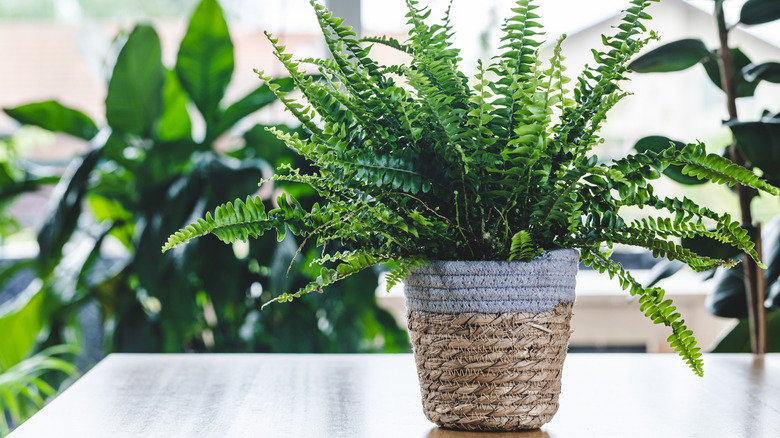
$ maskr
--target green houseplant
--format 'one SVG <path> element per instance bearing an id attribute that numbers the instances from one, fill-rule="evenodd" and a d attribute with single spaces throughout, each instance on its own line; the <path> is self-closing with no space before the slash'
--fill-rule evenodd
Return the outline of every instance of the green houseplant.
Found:
<path id="1" fill-rule="evenodd" d="M 286 278 L 287 266 L 298 245 L 290 240 L 277 242 L 273 235 L 250 243 L 243 254 L 216 241 L 193 246 L 173 257 L 160 254 L 158 242 L 170 235 L 170 229 L 256 187 L 257 182 L 282 161 L 303 167 L 307 164 L 261 126 L 247 123 L 252 115 L 277 101 L 270 84 L 291 91 L 293 83 L 287 78 L 259 85 L 232 102 L 224 97 L 234 72 L 233 41 L 218 1 L 201 0 L 195 8 L 173 65 L 163 64 L 160 39 L 154 27 L 140 23 L 116 42 L 121 46 L 111 72 L 106 99 L 106 124 L 101 126 L 83 113 L 52 101 L 30 103 L 5 110 L 16 121 L 89 141 L 89 152 L 73 160 L 52 195 L 38 237 L 38 257 L 0 264 L 0 284 L 25 270 L 35 275 L 27 302 L 38 307 L 9 325 L 16 331 L 15 342 L 1 342 L 0 354 L 14 344 L 24 352 L 66 342 L 81 344 L 86 337 L 109 352 L 393 352 L 409 350 L 407 336 L 387 311 L 378 307 L 373 291 L 350 292 L 377 280 L 377 273 L 366 271 L 334 291 L 345 299 L 326 304 L 322 295 L 260 313 L 262 298 L 305 285 L 318 275 L 315 269 L 303 269 Z M 0 158 L 0 199 L 53 180 L 23 174 L 19 163 L 9 163 L 9 178 Z M 98 326 L 91 330 L 80 328 L 79 313 L 94 309 Z M 319 199 L 313 190 L 292 187 L 301 203 L 308 206 Z M 224 152 L 217 144 L 228 135 L 240 141 L 240 146 Z M 88 361 L 98 360 L 102 354 L 82 345 Z M 213 267 L 212 275 L 187 275 L 190 268 L 204 269 Z M 304 248 L 302 260 L 316 258 L 314 245 Z M 202 117 L 204 132 L 199 138 L 192 128 Z M 273 197 L 269 192 L 263 198 L 270 208 Z M 8 308 L 0 306 L 0 320 Z M 276 126 L 291 132 L 297 128 Z"/>
<path id="2" fill-rule="evenodd" d="M 642 310 L 652 321 L 671 327 L 670 343 L 697 375 L 702 373 L 701 355 L 691 332 L 660 288 L 645 288 L 608 255 L 613 243 L 649 248 L 656 256 L 681 260 L 697 271 L 735 262 L 696 255 L 671 239 L 699 234 L 734 246 L 759 259 L 747 234 L 729 215 L 716 213 L 689 200 L 657 197 L 650 183 L 669 165 L 682 165 L 686 174 L 724 184 L 743 184 L 778 196 L 780 191 L 751 172 L 694 144 L 634 154 L 609 163 L 601 163 L 591 150 L 602 141 L 596 134 L 608 111 L 625 95 L 617 84 L 626 77 L 626 63 L 654 36 L 642 37 L 649 1 L 632 0 L 613 36 L 603 36 L 604 51 L 594 50 L 595 65 L 587 67 L 569 91 L 559 39 L 547 64 L 539 58 L 541 28 L 531 0 L 518 0 L 503 28 L 503 52 L 488 65 L 479 64 L 476 76 L 470 80 L 458 70 L 459 52 L 452 45 L 448 10 L 442 22 L 428 25 L 429 11 L 408 0 L 409 41 L 401 42 L 387 37 L 358 39 L 338 18 L 311 0 L 332 58 L 296 60 L 268 33 L 275 52 L 304 96 L 294 101 L 287 92 L 272 85 L 279 98 L 311 134 L 309 139 L 270 128 L 277 136 L 319 168 L 314 174 L 287 167 L 287 173 L 265 181 L 292 181 L 312 185 L 327 201 L 305 209 L 293 198 L 283 193 L 269 212 L 256 197 L 228 203 L 169 237 L 163 252 L 209 232 L 226 242 L 260 236 L 272 229 L 282 238 L 288 232 L 315 240 L 323 248 L 320 263 L 333 263 L 334 268 L 323 268 L 317 280 L 294 293 L 285 293 L 271 300 L 283 302 L 322 288 L 378 263 L 390 264 L 389 286 L 402 281 L 434 301 L 456 289 L 468 291 L 482 286 L 446 286 L 447 268 L 466 269 L 450 261 L 486 263 L 510 271 L 485 290 L 513 277 L 511 271 L 528 272 L 546 284 L 557 271 L 576 272 L 577 259 L 619 280 L 622 287 L 638 297 Z M 544 356 L 554 340 L 559 354 L 565 354 L 571 298 L 547 308 L 534 311 L 466 312 L 454 316 L 422 311 L 423 320 L 409 320 L 427 416 L 439 425 L 467 429 L 515 429 L 539 427 L 556 412 L 560 375 L 559 360 Z M 478 350 L 451 346 L 436 359 L 421 358 L 419 352 L 438 342 L 429 328 L 452 316 L 442 327 L 465 322 L 451 338 L 467 332 L 516 334 L 532 327 L 544 333 L 536 343 L 478 355 Z M 382 66 L 369 57 L 371 44 L 384 44 L 409 54 L 409 64 Z M 476 390 L 461 398 L 466 386 L 456 387 L 460 371 L 476 367 L 486 371 L 471 382 Z M 621 217 L 621 209 L 633 206 L 652 209 L 653 214 L 629 223 Z M 466 360 L 465 355 L 480 363 L 433 376 L 429 373 Z M 314 64 L 325 78 L 321 82 L 303 75 L 301 64 Z M 499 327 L 481 326 L 485 319 L 513 320 Z M 531 384 L 543 375 L 551 378 L 543 389 Z M 545 264 L 556 257 L 567 264 L 559 269 Z M 483 408 L 498 391 L 497 407 Z M 424 282 L 435 283 L 433 292 L 421 291 Z M 573 293 L 573 284 L 568 284 L 562 295 Z M 531 404 L 536 398 L 545 400 L 542 407 Z M 523 377 L 519 382 L 504 372 Z"/>
<path id="3" fill-rule="evenodd" d="M 780 62 L 754 63 L 744 50 L 730 46 L 730 35 L 737 25 L 746 26 L 758 25 L 780 20 L 780 9 L 774 0 L 751 0 L 743 3 L 737 23 L 726 23 L 723 0 L 715 0 L 713 17 L 718 29 L 719 47 L 710 50 L 700 39 L 690 38 L 667 43 L 639 56 L 628 66 L 636 73 L 665 73 L 686 70 L 701 64 L 711 83 L 724 93 L 728 120 L 724 123 L 732 134 L 723 151 L 723 156 L 750 169 L 755 169 L 770 183 L 777 185 L 780 181 L 780 113 L 765 110 L 760 120 L 746 120 L 738 114 L 737 101 L 742 98 L 754 98 L 761 82 L 780 84 Z M 752 352 L 760 354 L 770 351 L 780 351 L 780 339 L 767 333 L 780 333 L 780 281 L 780 264 L 777 229 L 780 217 L 772 219 L 763 230 L 756 226 L 754 211 L 760 198 L 758 192 L 739 186 L 735 189 L 743 227 L 752 229 L 757 248 L 763 248 L 767 268 L 762 274 L 749 257 L 728 246 L 718 245 L 704 239 L 684 239 L 683 246 L 702 254 L 718 254 L 719 259 L 741 257 L 746 262 L 737 269 L 730 270 L 718 269 L 710 273 L 715 276 L 716 285 L 708 300 L 707 309 L 716 316 L 743 319 L 713 350 L 724 352 Z M 660 135 L 641 138 L 635 146 L 639 151 L 648 148 L 664 148 L 673 140 Z M 701 184 L 707 182 L 683 175 L 674 168 L 667 168 L 664 173 L 676 182 L 687 185 Z M 661 269 L 657 269 L 660 278 L 671 275 L 682 266 L 670 261 Z"/>

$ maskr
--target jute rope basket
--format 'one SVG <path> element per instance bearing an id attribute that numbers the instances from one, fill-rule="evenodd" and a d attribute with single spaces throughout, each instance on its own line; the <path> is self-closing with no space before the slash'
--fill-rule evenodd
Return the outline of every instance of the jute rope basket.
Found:
<path id="1" fill-rule="evenodd" d="M 558 408 L 562 367 L 568 345 L 578 254 L 576 250 L 558 250 L 546 253 L 532 262 L 433 262 L 426 268 L 416 270 L 405 280 L 408 326 L 418 370 L 425 415 L 434 423 L 444 427 L 468 430 L 505 430 L 534 429 L 550 421 Z"/>

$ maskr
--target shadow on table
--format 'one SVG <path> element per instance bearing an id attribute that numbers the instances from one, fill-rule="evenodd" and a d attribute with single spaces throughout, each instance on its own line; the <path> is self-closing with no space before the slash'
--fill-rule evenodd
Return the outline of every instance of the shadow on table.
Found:
<path id="1" fill-rule="evenodd" d="M 550 435 L 539 429 L 525 431 L 492 433 L 490 432 L 476 432 L 460 431 L 445 429 L 438 427 L 434 427 L 428 433 L 427 438 L 503 438 L 550 438 Z"/>

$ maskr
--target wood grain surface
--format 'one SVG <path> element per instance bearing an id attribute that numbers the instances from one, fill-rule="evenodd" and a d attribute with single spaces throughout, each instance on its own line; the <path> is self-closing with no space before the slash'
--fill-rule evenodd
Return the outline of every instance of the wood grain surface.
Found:
<path id="1" fill-rule="evenodd" d="M 494 437 L 502 438 L 637 437 L 777 438 L 780 434 L 780 353 L 756 360 L 750 355 L 706 355 L 704 379 L 696 377 L 677 356 L 634 354 L 570 354 L 565 363 L 560 408 L 554 419 L 537 431 L 498 434 L 458 432 L 437 428 L 424 418 L 412 355 L 279 355 L 245 354 L 176 355 L 112 354 L 9 436 L 13 438 L 44 437 L 381 437 L 443 438 Z"/>

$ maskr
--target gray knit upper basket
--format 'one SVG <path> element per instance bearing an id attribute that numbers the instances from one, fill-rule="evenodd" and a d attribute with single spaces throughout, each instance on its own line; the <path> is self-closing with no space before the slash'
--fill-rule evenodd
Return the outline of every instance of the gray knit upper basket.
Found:
<path id="1" fill-rule="evenodd" d="M 404 281 L 406 306 L 409 311 L 422 311 L 451 314 L 458 313 L 489 313 L 522 312 L 538 313 L 551 310 L 563 302 L 572 303 L 575 297 L 576 274 L 578 270 L 579 252 L 574 249 L 560 249 L 544 252 L 531 262 L 431 261 L 427 267 L 412 270 Z"/>

